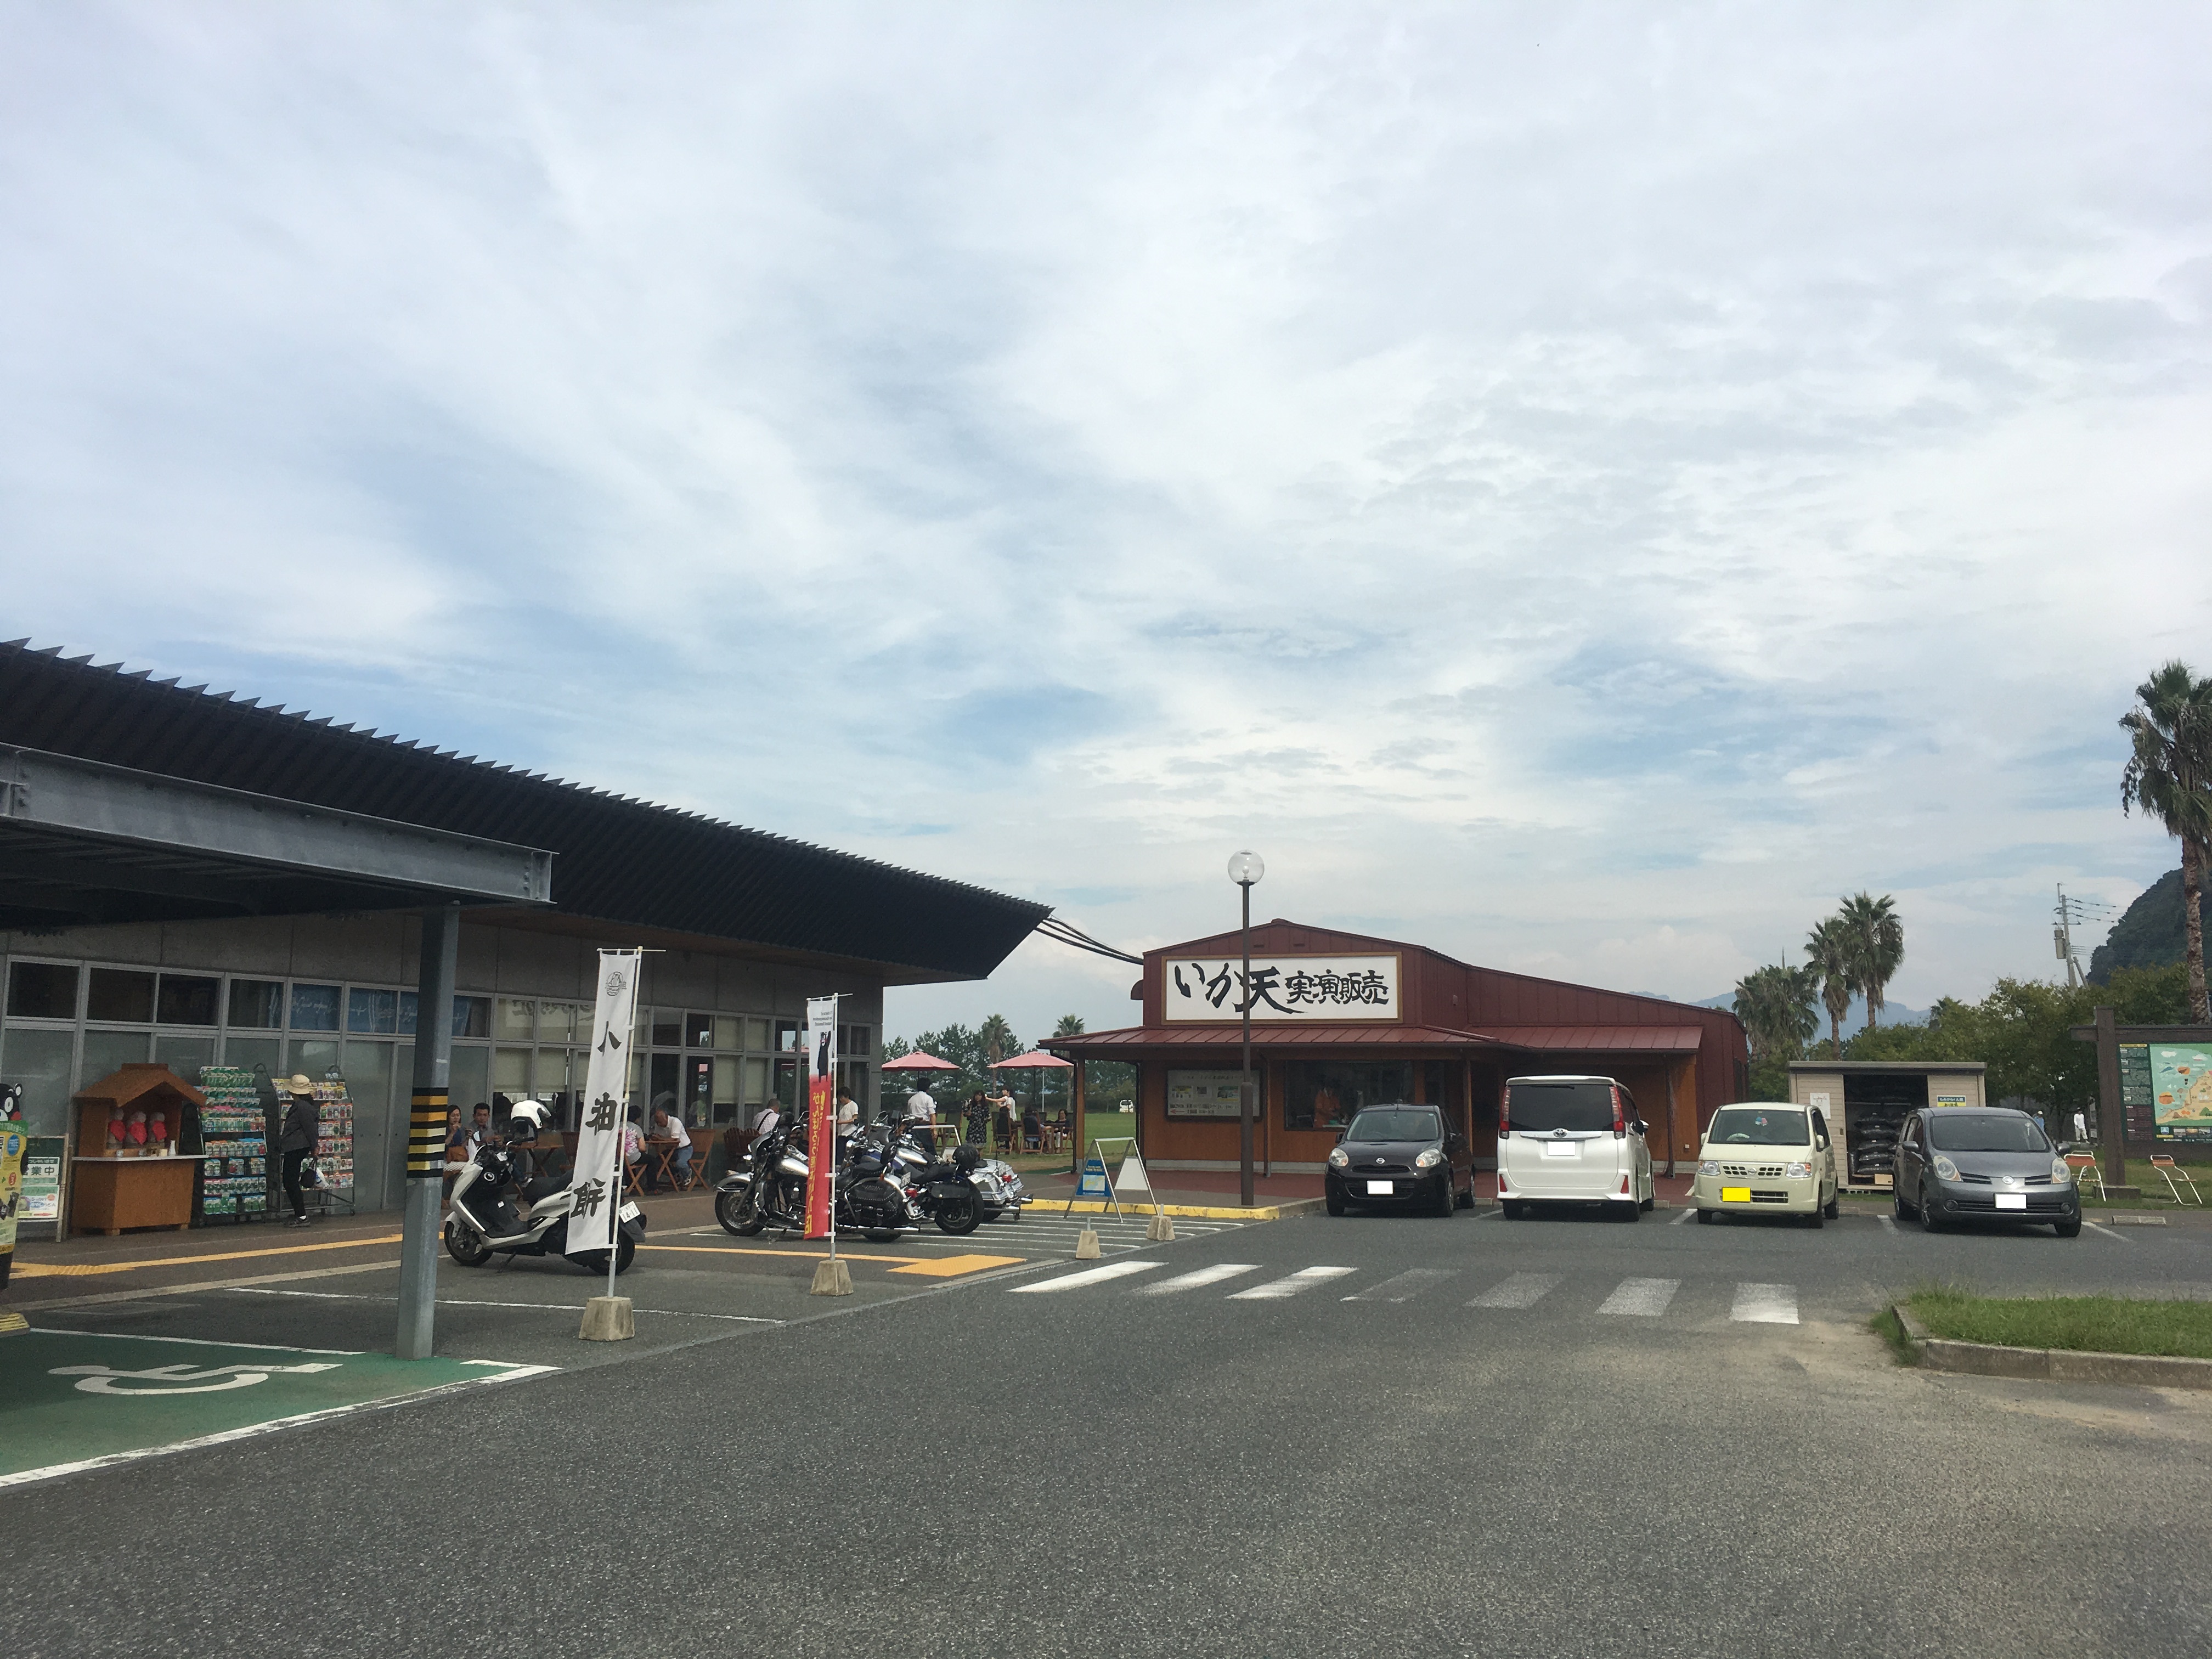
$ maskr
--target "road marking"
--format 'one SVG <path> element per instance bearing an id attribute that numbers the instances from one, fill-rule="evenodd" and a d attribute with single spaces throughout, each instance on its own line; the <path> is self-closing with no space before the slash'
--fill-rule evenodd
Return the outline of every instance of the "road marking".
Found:
<path id="1" fill-rule="evenodd" d="M 1505 1309 L 1524 1309 L 1533 1305 L 1561 1282 L 1563 1275 L 1521 1273 L 1514 1274 L 1465 1305 L 1472 1307 Z"/>
<path id="2" fill-rule="evenodd" d="M 1319 1284 L 1351 1275 L 1357 1269 L 1345 1267 L 1315 1266 L 1302 1269 L 1285 1278 L 1235 1293 L 1226 1299 L 1281 1299 L 1294 1296 Z"/>
<path id="3" fill-rule="evenodd" d="M 2106 1224 L 2088 1220 L 2085 1217 L 2083 1224 L 2100 1235 L 2114 1241 L 2132 1244 L 2135 1241 L 2110 1229 Z"/>
<path id="4" fill-rule="evenodd" d="M 839 1251 L 838 1260 L 873 1263 L 892 1263 L 891 1273 L 933 1277 L 956 1277 L 1003 1266 L 1018 1265 L 1028 1258 L 980 1255 L 964 1255 L 950 1257 L 899 1257 Z M 638 1249 L 673 1253 L 729 1254 L 828 1260 L 829 1251 L 736 1246 L 642 1245 Z"/>
<path id="5" fill-rule="evenodd" d="M 112 1340 L 173 1343 L 183 1346 L 240 1348 L 258 1351 L 321 1354 L 346 1358 L 362 1358 L 364 1351 L 338 1350 L 257 1343 L 250 1344 L 182 1337 L 142 1335 L 126 1333 L 81 1331 L 59 1328 L 40 1327 L 42 1334 Z"/>
<path id="6" fill-rule="evenodd" d="M 1893 1235 L 1898 1231 L 1893 1216 L 1887 1214 L 1880 1214 L 1875 1218 L 1885 1231 Z"/>
<path id="7" fill-rule="evenodd" d="M 1260 1264 L 1219 1263 L 1138 1288 L 1135 1293 L 1144 1295 L 1164 1295 L 1199 1288 L 1258 1270 Z"/>
<path id="8" fill-rule="evenodd" d="M 1011 1293 L 1046 1293 L 1082 1287 L 1157 1268 L 1165 1264 L 1156 1261 L 1115 1262 L 1040 1283 L 1011 1287 Z"/>
<path id="9" fill-rule="evenodd" d="M 1342 1298 L 1346 1301 L 1372 1300 L 1400 1304 L 1408 1300 L 1442 1280 L 1457 1276 L 1457 1269 L 1418 1268 L 1408 1270 L 1357 1294 Z"/>
<path id="10" fill-rule="evenodd" d="M 1028 1258 L 978 1254 L 969 1254 L 945 1257 L 921 1259 L 890 1269 L 890 1273 L 927 1277 L 954 1278 L 986 1271 L 991 1268 L 1020 1264 Z"/>
<path id="11" fill-rule="evenodd" d="M 13 1269 L 14 1279 L 95 1276 L 144 1269 L 198 1265 L 202 1263 L 401 1243 L 402 1235 L 389 1235 L 271 1248 L 171 1257 L 74 1264 L 18 1263 Z"/>
<path id="12" fill-rule="evenodd" d="M 444 1297 L 434 1298 L 438 1306 L 466 1306 L 574 1313 L 586 1311 L 585 1304 L 544 1304 Z M 389 1304 L 396 1303 L 396 1296 L 272 1290 L 251 1287 L 234 1287 L 236 1293 L 324 1299 L 369 1301 Z M 775 1318 L 635 1307 L 635 1313 L 707 1318 L 732 1322 L 754 1322 L 781 1326 L 788 1322 Z M 142 1338 L 145 1340 L 187 1340 Z"/>
<path id="13" fill-rule="evenodd" d="M 1668 1224 L 1672 1225 L 1682 1224 L 1698 1212 L 1692 1207 L 1683 1210 L 1673 1218 Z"/>
<path id="14" fill-rule="evenodd" d="M 1732 1322 L 1791 1324 L 1799 1323 L 1796 1286 L 1785 1284 L 1739 1283 L 1729 1317 Z"/>
<path id="15" fill-rule="evenodd" d="M 1624 1279 L 1597 1310 L 1600 1314 L 1654 1318 L 1662 1316 L 1679 1287 L 1679 1279 L 1655 1278 L 1631 1278 Z"/>

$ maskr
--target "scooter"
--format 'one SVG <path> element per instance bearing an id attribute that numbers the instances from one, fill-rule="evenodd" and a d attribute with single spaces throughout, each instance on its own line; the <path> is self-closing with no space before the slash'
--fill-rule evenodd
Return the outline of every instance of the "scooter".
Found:
<path id="1" fill-rule="evenodd" d="M 456 1178 L 442 1234 L 451 1258 L 463 1267 L 481 1267 L 495 1255 L 562 1256 L 590 1271 L 604 1273 L 609 1262 L 605 1248 L 569 1252 L 567 1235 L 578 1194 L 556 1176 L 538 1176 L 524 1184 L 518 1182 L 516 1159 L 534 1141 L 544 1109 L 532 1101 L 514 1107 L 507 1146 L 488 1142 Z M 646 1231 L 646 1218 L 635 1201 L 623 1201 L 618 1208 L 615 1272 L 626 1272 Z"/>

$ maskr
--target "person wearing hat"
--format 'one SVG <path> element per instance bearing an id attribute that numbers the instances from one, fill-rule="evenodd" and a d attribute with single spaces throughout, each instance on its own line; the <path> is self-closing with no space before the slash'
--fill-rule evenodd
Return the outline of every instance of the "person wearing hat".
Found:
<path id="1" fill-rule="evenodd" d="M 319 1111 L 313 1097 L 313 1084 L 304 1074 L 297 1074 L 275 1085 L 290 1097 L 280 1135 L 283 1190 L 294 1212 L 290 1224 L 301 1227 L 310 1224 L 301 1175 L 302 1167 L 317 1154 L 319 1133 Z"/>

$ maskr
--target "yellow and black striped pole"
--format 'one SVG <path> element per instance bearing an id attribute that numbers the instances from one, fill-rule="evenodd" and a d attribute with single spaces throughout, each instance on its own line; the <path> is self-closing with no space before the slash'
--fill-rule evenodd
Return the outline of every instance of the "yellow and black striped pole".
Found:
<path id="1" fill-rule="evenodd" d="M 451 902 L 422 912 L 416 1027 L 403 1223 L 403 1254 L 396 1352 L 400 1358 L 426 1358 L 434 1352 L 436 1260 L 441 1225 L 441 1179 L 450 1078 L 453 1010 L 457 969 L 459 905 Z"/>

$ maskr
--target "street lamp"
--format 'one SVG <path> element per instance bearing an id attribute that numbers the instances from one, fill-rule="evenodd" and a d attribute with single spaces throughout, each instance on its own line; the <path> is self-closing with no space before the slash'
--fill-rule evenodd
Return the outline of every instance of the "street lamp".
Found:
<path id="1" fill-rule="evenodd" d="M 1256 853 L 1242 849 L 1231 855 L 1227 866 L 1228 877 L 1239 886 L 1241 897 L 1243 970 L 1241 1008 L 1243 1025 L 1243 1072 L 1240 1085 L 1240 1204 L 1248 1208 L 1255 1206 L 1255 1090 L 1251 1051 L 1250 925 L 1250 890 L 1265 874 L 1264 860 Z"/>

